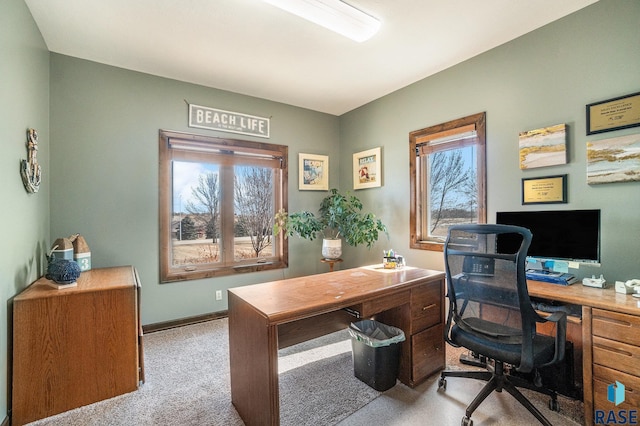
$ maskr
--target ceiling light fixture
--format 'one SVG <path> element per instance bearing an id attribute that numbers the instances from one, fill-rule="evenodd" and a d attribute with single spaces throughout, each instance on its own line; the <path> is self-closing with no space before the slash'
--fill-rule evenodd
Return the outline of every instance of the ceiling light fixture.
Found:
<path id="1" fill-rule="evenodd" d="M 373 36 L 379 29 L 381 24 L 379 20 L 340 0 L 262 0 L 288 12 L 296 15 L 351 39 L 357 42 L 362 42 L 367 40 Z"/>

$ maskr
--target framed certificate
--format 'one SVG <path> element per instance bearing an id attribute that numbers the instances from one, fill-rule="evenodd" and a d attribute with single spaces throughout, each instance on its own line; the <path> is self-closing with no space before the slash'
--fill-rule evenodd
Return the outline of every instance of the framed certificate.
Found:
<path id="1" fill-rule="evenodd" d="M 540 204 L 567 203 L 567 174 L 562 175 L 532 178 L 522 178 L 522 204 Z"/>
<path id="2" fill-rule="evenodd" d="M 587 135 L 640 126 L 640 92 L 628 95 L 610 99 L 586 105 L 586 111 Z"/>

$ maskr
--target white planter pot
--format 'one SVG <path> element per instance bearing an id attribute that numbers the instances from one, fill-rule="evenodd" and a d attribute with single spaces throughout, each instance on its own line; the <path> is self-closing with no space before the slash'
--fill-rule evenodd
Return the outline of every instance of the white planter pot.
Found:
<path id="1" fill-rule="evenodd" d="M 342 251 L 341 245 L 342 241 L 341 239 L 323 239 L 322 252 L 322 256 L 327 259 L 337 259 L 341 257 Z"/>

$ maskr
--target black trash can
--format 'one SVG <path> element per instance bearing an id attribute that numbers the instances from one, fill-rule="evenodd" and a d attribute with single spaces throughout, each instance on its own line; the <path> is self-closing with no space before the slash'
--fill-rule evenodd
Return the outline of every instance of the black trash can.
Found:
<path id="1" fill-rule="evenodd" d="M 400 329 L 372 320 L 363 320 L 350 325 L 349 332 L 352 338 L 352 352 L 355 377 L 374 389 L 380 391 L 385 391 L 395 386 L 398 373 L 401 344 L 405 339 L 404 332 Z"/>

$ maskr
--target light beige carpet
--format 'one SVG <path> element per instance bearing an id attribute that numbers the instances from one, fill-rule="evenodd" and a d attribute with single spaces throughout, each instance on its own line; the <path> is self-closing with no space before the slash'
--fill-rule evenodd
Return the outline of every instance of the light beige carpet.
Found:
<path id="1" fill-rule="evenodd" d="M 438 391 L 436 374 L 415 389 L 399 384 L 382 394 L 365 385 L 353 376 L 350 338 L 346 330 L 281 350 L 279 356 L 282 425 L 312 425 L 369 426 L 375 424 L 399 426 L 459 425 L 465 408 L 484 384 L 478 381 L 465 379 L 451 380 L 446 392 Z M 34 422 L 32 426 L 107 426 L 206 425 L 239 426 L 244 425 L 231 403 L 229 375 L 227 318 L 145 335 L 145 362 L 147 382 L 137 391 Z M 506 426 L 536 424 L 536 420 L 509 395 L 504 393 L 489 396 L 474 415 L 475 425 Z M 560 398 L 561 413 L 550 412 L 546 407 L 547 399 L 529 391 L 527 397 L 537 400 L 536 404 L 555 425 L 583 425 L 582 403 Z M 458 363 L 459 351 L 447 345 L 447 363 L 450 368 L 470 368 Z"/>
<path id="2" fill-rule="evenodd" d="M 137 391 L 73 410 L 32 423 L 35 426 L 45 426 L 194 425 L 210 425 L 239 426 L 244 424 L 231 403 L 228 352 L 228 319 L 221 319 L 145 335 L 145 361 L 146 383 Z M 281 425 L 334 425 L 376 398 L 381 394 L 353 377 L 350 338 L 346 330 L 281 350 L 279 359 L 280 375 Z"/>

